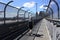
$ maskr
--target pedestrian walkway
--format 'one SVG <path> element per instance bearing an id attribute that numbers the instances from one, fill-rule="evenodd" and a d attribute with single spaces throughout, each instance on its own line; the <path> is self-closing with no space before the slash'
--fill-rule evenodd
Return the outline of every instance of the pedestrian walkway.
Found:
<path id="1" fill-rule="evenodd" d="M 36 33 L 41 35 L 42 34 L 44 35 L 40 37 L 32 36 L 26 35 L 28 34 L 24 35 L 21 39 L 18 40 L 51 40 L 51 35 L 50 37 L 49 31 L 47 27 L 47 23 L 45 22 L 47 22 L 44 18 L 41 22 L 37 23 L 37 26 L 36 24 L 32 30 L 33 35 L 35 33 L 36 35 Z"/>
<path id="2" fill-rule="evenodd" d="M 41 25 L 37 34 L 41 34 L 45 35 L 41 38 L 42 37 L 35 37 L 35 40 L 51 40 L 51 35 L 50 37 L 49 31 L 47 27 L 47 25 L 48 25 L 46 20 L 44 19 L 43 18 Z"/>

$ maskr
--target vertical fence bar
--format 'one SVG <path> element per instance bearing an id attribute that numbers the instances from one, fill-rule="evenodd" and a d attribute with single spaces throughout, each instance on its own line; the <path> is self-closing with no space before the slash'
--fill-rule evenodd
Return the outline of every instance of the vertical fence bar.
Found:
<path id="1" fill-rule="evenodd" d="M 12 2 L 14 1 L 10 1 L 5 5 L 4 10 L 4 23 L 5 25 L 6 15 L 6 9 L 8 5 Z"/>
<path id="2" fill-rule="evenodd" d="M 25 13 L 28 11 L 25 11 L 24 14 L 24 21 L 25 19 Z"/>
<path id="3" fill-rule="evenodd" d="M 58 14 L 58 20 L 59 18 L 59 7 L 58 3 L 54 0 L 50 0 L 49 3 L 48 7 L 49 7 L 51 2 L 53 1 L 57 6 Z"/>
<path id="4" fill-rule="evenodd" d="M 20 7 L 22 8 L 18 9 L 17 14 L 17 23 L 19 20 L 19 11 L 23 8 L 25 7 Z"/>
<path id="5" fill-rule="evenodd" d="M 53 13 L 54 13 L 52 8 L 49 7 L 52 13 L 52 20 L 53 18 Z"/>
<path id="6" fill-rule="evenodd" d="M 59 18 L 59 7 L 58 3 L 54 0 L 53 0 L 57 6 L 58 16 L 58 20 Z"/>

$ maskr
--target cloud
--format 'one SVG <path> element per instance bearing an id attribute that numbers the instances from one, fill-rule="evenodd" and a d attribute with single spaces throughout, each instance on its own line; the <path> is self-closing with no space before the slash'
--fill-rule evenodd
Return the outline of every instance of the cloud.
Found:
<path id="1" fill-rule="evenodd" d="M 15 7 L 19 9 L 21 7 Z"/>
<path id="2" fill-rule="evenodd" d="M 38 14 L 39 16 L 39 12 L 38 10 Z"/>
<path id="3" fill-rule="evenodd" d="M 43 5 L 41 5 L 40 8 L 43 8 Z"/>
<path id="4" fill-rule="evenodd" d="M 51 2 L 51 5 L 55 4 L 53 3 L 55 2 Z"/>
<path id="5" fill-rule="evenodd" d="M 27 2 L 22 5 L 25 7 L 31 8 L 34 7 L 35 3 L 36 2 Z"/>
<path id="6" fill-rule="evenodd" d="M 43 7 L 46 9 L 47 9 L 47 7 Z"/>
<path id="7" fill-rule="evenodd" d="M 39 7 L 42 9 L 47 9 L 47 7 L 44 7 L 44 4 Z"/>

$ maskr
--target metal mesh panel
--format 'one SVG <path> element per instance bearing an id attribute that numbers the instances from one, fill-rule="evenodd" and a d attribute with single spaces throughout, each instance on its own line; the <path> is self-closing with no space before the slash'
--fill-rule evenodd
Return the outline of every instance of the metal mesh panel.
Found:
<path id="1" fill-rule="evenodd" d="M 17 17 L 17 13 L 18 9 L 8 6 L 6 10 L 6 18 L 10 18 Z"/>
<path id="2" fill-rule="evenodd" d="M 24 10 L 20 10 L 19 12 L 19 16 L 20 18 L 24 18 L 24 15 L 25 11 Z"/>
<path id="3" fill-rule="evenodd" d="M 0 18 L 3 18 L 4 16 L 4 9 L 5 5 L 1 3 L 0 4 Z"/>

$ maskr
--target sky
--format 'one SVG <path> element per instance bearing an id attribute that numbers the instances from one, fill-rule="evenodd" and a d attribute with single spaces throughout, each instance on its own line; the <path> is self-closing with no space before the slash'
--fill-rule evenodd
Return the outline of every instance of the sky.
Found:
<path id="1" fill-rule="evenodd" d="M 36 11 L 36 2 L 37 4 L 37 8 L 38 6 L 37 11 L 39 11 L 43 10 L 42 7 L 42 6 L 46 4 L 47 5 L 49 1 L 50 0 L 12 0 L 15 1 L 10 4 L 10 5 L 14 6 L 18 8 L 22 7 L 22 6 L 26 7 L 26 10 L 29 9 L 34 12 Z M 10 1 L 11 0 L 0 0 L 0 2 L 6 3 Z"/>
<path id="2" fill-rule="evenodd" d="M 15 7 L 19 8 L 23 6 L 26 7 L 22 9 L 26 10 L 30 9 L 29 10 L 34 12 L 35 14 L 36 10 L 36 2 L 37 4 L 37 11 L 40 12 L 38 11 L 43 11 L 43 9 L 47 9 L 47 7 L 43 7 L 44 5 L 48 5 L 49 1 L 50 0 L 13 0 L 14 2 L 13 1 L 10 5 L 14 6 Z M 51 6 L 52 7 L 55 14 L 53 15 L 56 15 L 57 18 L 57 7 L 56 6 L 52 1 Z M 12 0 L 1 0 L 0 1 L 1 2 L 6 3 Z M 56 0 L 58 3 L 60 7 L 60 0 Z"/>

